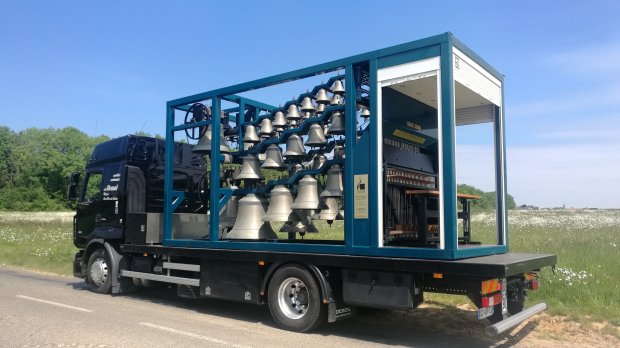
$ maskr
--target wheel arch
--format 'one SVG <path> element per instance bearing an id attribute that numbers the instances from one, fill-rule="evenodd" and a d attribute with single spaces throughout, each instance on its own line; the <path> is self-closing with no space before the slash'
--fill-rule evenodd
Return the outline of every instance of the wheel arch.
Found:
<path id="1" fill-rule="evenodd" d="M 291 266 L 297 266 L 310 271 L 310 272 L 317 283 L 321 292 L 321 300 L 322 304 L 329 304 L 333 299 L 331 287 L 325 276 L 317 266 L 312 264 L 305 264 L 293 261 L 289 261 L 287 262 L 276 262 L 271 265 L 266 272 L 262 280 L 260 287 L 260 294 L 263 301 L 268 295 L 268 288 L 272 278 L 276 271 L 284 267 Z"/>

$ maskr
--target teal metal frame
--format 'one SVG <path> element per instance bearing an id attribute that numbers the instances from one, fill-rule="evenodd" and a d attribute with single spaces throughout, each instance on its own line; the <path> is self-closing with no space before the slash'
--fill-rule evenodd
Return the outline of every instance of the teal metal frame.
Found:
<path id="1" fill-rule="evenodd" d="M 496 163 L 498 222 L 498 245 L 485 245 L 459 249 L 457 229 L 457 201 L 456 197 L 453 53 L 452 48 L 456 47 L 485 69 L 502 83 L 502 100 L 503 96 L 503 76 L 458 40 L 450 32 L 407 43 L 248 82 L 172 100 L 167 102 L 164 204 L 164 224 L 163 245 L 175 247 L 274 251 L 394 257 L 399 258 L 458 259 L 508 252 L 506 199 L 506 181 L 503 109 L 495 114 Z M 345 149 L 344 172 L 345 178 L 345 228 L 343 245 L 279 241 L 240 241 L 219 239 L 219 212 L 231 195 L 240 193 L 214 185 L 210 190 L 210 202 L 219 202 L 210 206 L 209 240 L 174 239 L 172 233 L 172 213 L 184 198 L 183 192 L 174 191 L 172 185 L 174 164 L 173 151 L 175 132 L 193 127 L 211 124 L 213 134 L 220 134 L 220 122 L 221 100 L 237 103 L 240 107 L 225 110 L 231 112 L 238 112 L 236 122 L 242 136 L 246 108 L 251 107 L 271 113 L 287 107 L 279 108 L 236 95 L 241 93 L 326 73 L 344 70 L 345 93 L 345 115 L 355 115 L 357 94 L 353 70 L 360 65 L 368 69 L 370 84 L 370 113 L 377 116 L 377 70 L 431 57 L 440 57 L 441 113 L 443 148 L 443 180 L 440 184 L 441 194 L 444 198 L 444 219 L 445 243 L 442 249 L 380 246 L 378 227 L 383 217 L 380 213 L 379 192 L 375 188 L 383 184 L 375 167 L 382 165 L 381 155 L 375 145 L 382 134 L 378 134 L 378 117 L 370 117 L 369 130 L 359 140 L 354 136 L 345 136 Z M 369 219 L 355 219 L 353 215 L 353 177 L 357 174 L 369 174 Z M 212 113 L 211 120 L 190 124 L 175 125 L 175 110 L 186 111 L 193 103 L 211 101 Z M 217 163 L 214 159 L 221 158 L 219 137 L 213 136 L 212 141 L 212 163 Z M 355 134 L 356 128 L 355 117 L 345 117 L 346 135 Z M 220 183 L 220 170 L 211 170 L 210 183 Z M 267 140 L 266 144 L 285 142 L 287 132 L 279 138 Z M 260 148 L 247 151 L 239 151 L 238 155 L 257 152 Z M 262 192 L 266 191 L 278 182 L 269 182 Z M 296 181 L 299 176 L 283 181 L 289 183 Z M 301 127 L 309 126 L 310 122 L 303 122 Z"/>

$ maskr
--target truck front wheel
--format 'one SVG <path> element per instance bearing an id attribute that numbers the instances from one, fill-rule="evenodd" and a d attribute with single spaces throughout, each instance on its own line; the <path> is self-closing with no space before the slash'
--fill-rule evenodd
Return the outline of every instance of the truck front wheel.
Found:
<path id="1" fill-rule="evenodd" d="M 268 294 L 268 302 L 271 314 L 278 325 L 290 331 L 305 332 L 318 327 L 325 321 L 326 315 L 326 307 L 322 304 L 319 287 L 310 272 L 298 266 L 286 266 L 276 271 L 269 285 Z"/>
<path id="2" fill-rule="evenodd" d="M 111 271 L 110 267 L 111 263 L 109 257 L 104 249 L 97 249 L 90 256 L 86 272 L 87 280 L 93 292 L 100 293 L 109 293 L 111 286 Z"/>

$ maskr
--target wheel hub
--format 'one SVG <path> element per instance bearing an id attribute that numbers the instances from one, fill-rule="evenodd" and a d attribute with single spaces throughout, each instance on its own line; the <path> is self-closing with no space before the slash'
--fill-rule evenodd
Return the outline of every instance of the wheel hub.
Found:
<path id="1" fill-rule="evenodd" d="M 104 284 L 107 280 L 108 276 L 108 266 L 106 260 L 102 258 L 97 258 L 91 266 L 90 270 L 91 280 L 94 282 L 96 286 L 100 286 Z"/>
<path id="2" fill-rule="evenodd" d="M 304 316 L 308 310 L 309 302 L 308 290 L 303 282 L 297 278 L 289 278 L 282 282 L 278 290 L 278 303 L 282 313 L 291 319 L 298 319 Z"/>

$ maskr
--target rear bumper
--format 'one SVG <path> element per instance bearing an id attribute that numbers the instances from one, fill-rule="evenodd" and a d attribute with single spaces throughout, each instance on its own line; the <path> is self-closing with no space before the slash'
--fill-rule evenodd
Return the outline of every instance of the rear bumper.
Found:
<path id="1" fill-rule="evenodd" d="M 75 277 L 80 278 L 85 278 L 84 267 L 83 258 L 84 252 L 85 251 L 81 250 L 77 253 L 76 253 L 74 258 L 73 265 L 73 273 Z"/>

